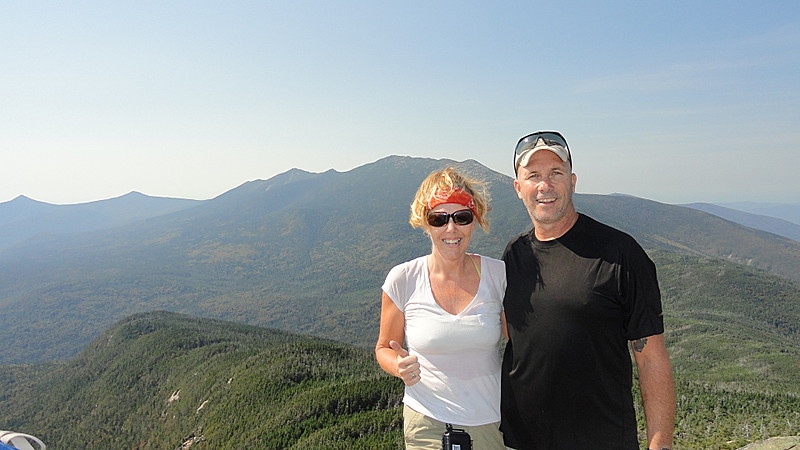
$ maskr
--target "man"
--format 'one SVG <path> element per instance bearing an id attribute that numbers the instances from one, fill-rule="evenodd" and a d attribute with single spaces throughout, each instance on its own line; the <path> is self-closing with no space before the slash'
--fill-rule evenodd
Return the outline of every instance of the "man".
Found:
<path id="1" fill-rule="evenodd" d="M 515 449 L 608 449 L 619 450 L 639 448 L 632 389 L 632 365 L 627 343 L 632 347 L 645 411 L 649 449 L 671 449 L 675 414 L 675 397 L 670 364 L 664 341 L 660 294 L 654 264 L 631 236 L 576 212 L 572 200 L 577 178 L 572 171 L 572 157 L 566 141 L 558 132 L 536 132 L 519 140 L 515 154 L 515 189 L 530 215 L 534 229 L 513 239 L 504 251 L 508 282 L 504 304 L 510 339 L 503 358 L 502 386 L 502 427 L 506 445 Z"/>

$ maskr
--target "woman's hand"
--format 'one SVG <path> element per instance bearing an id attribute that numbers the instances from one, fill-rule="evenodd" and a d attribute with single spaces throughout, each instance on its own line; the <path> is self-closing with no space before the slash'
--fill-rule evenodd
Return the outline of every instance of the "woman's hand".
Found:
<path id="1" fill-rule="evenodd" d="M 417 356 L 413 355 L 409 355 L 408 351 L 402 348 L 402 346 L 397 342 L 392 340 L 389 344 L 392 349 L 397 353 L 397 369 L 398 375 L 404 382 L 406 386 L 411 386 L 419 382 L 420 378 L 420 367 Z"/>

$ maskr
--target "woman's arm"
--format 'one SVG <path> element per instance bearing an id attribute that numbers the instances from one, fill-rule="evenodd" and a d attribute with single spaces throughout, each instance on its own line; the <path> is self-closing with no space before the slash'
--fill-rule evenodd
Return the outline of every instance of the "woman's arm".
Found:
<path id="1" fill-rule="evenodd" d="M 382 292 L 382 301 L 379 336 L 375 349 L 376 360 L 382 369 L 389 374 L 403 379 L 404 383 L 409 386 L 415 384 L 419 381 L 419 365 L 417 357 L 410 355 L 401 347 L 404 340 L 405 319 L 404 315 L 385 292 Z"/>

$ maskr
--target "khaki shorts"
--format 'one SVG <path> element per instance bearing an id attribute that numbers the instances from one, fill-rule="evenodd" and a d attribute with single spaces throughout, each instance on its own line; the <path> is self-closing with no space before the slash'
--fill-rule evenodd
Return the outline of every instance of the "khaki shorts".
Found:
<path id="1" fill-rule="evenodd" d="M 446 424 L 419 413 L 405 405 L 403 410 L 404 426 L 404 437 L 406 450 L 440 450 L 442 446 L 442 436 L 446 429 Z M 499 430 L 500 422 L 477 426 L 464 426 L 453 424 L 453 427 L 463 429 L 470 434 L 474 450 L 505 450 L 502 434 Z"/>

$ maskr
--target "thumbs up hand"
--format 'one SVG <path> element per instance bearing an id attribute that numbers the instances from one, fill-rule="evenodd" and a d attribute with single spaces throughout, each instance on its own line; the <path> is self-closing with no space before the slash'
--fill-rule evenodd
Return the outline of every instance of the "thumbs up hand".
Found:
<path id="1" fill-rule="evenodd" d="M 410 353 L 405 349 L 396 341 L 390 341 L 389 344 L 392 349 L 397 353 L 397 371 L 398 375 L 404 382 L 406 386 L 411 386 L 419 382 L 420 378 L 420 367 L 417 356 L 408 354 Z"/>

